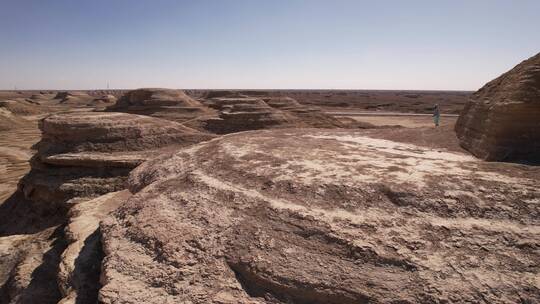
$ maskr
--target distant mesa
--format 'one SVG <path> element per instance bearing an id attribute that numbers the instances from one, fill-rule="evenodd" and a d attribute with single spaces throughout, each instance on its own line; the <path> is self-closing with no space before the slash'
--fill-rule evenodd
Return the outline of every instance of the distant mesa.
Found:
<path id="1" fill-rule="evenodd" d="M 181 90 L 156 88 L 143 88 L 130 91 L 124 94 L 119 100 L 116 106 L 120 108 L 124 107 L 143 106 L 200 106 L 200 103 L 190 97 Z"/>
<path id="2" fill-rule="evenodd" d="M 249 96 L 247 97 L 224 97 L 205 99 L 204 103 L 209 107 L 219 111 L 219 117 L 207 119 L 205 123 L 205 127 L 208 131 L 219 134 L 224 134 L 252 130 L 282 128 L 360 128 L 360 124 L 353 122 L 346 123 L 311 106 L 306 106 L 301 104 L 293 98 L 280 96 Z"/>
<path id="3" fill-rule="evenodd" d="M 270 106 L 289 113 L 294 116 L 307 127 L 324 128 L 362 128 L 366 126 L 354 121 L 345 122 L 323 112 L 315 107 L 300 104 L 297 100 L 289 97 L 266 97 L 262 99 Z"/>
<path id="4" fill-rule="evenodd" d="M 282 128 L 369 128 L 373 125 L 358 122 L 352 119 L 339 119 L 325 113 L 315 106 L 302 104 L 293 98 L 282 96 L 276 91 L 242 90 L 190 90 L 188 95 L 184 90 L 156 88 L 143 88 L 127 92 L 119 98 L 115 104 L 107 107 L 105 111 L 123 112 L 151 116 L 178 122 L 195 129 L 216 134 L 226 134 L 251 130 Z"/>
<path id="5" fill-rule="evenodd" d="M 219 118 L 208 119 L 206 122 L 206 129 L 214 133 L 223 134 L 252 130 L 280 127 L 285 127 L 290 126 L 295 122 L 295 118 L 287 113 L 275 109 L 266 104 L 262 99 L 246 97 L 248 98 L 215 98 L 210 101 L 209 106 L 220 111 Z"/>
<path id="6" fill-rule="evenodd" d="M 221 111 L 229 110 L 235 105 L 241 104 L 257 106 L 268 107 L 268 106 L 262 99 L 254 97 L 244 96 L 238 97 L 222 97 L 206 99 L 204 102 L 208 107 Z"/>
<path id="7" fill-rule="evenodd" d="M 89 102 L 93 100 L 93 97 L 84 92 L 78 91 L 60 91 L 52 98 L 56 100 L 57 100 L 62 104 L 77 106 L 86 106 Z"/>
<path id="8" fill-rule="evenodd" d="M 270 92 L 266 91 L 250 90 L 209 90 L 202 92 L 201 97 L 205 99 L 218 98 L 240 98 L 249 96 L 254 97 L 269 96 Z"/>
<path id="9" fill-rule="evenodd" d="M 473 94 L 463 110 L 456 124 L 455 130 L 460 141 L 461 146 L 480 158 L 491 161 L 526 161 L 539 162 L 540 160 L 540 53 L 517 65 L 511 70 L 490 82 Z"/>
<path id="10" fill-rule="evenodd" d="M 112 105 L 116 103 L 117 99 L 114 95 L 108 94 L 97 97 L 93 99 L 87 104 L 88 106 L 99 107 L 106 107 Z"/>
<path id="11" fill-rule="evenodd" d="M 87 94 L 83 92 L 77 91 L 60 91 L 56 93 L 56 94 L 53 98 L 53 99 L 64 100 L 70 97 L 78 97 L 87 96 Z"/>
<path id="12" fill-rule="evenodd" d="M 41 94 L 33 94 L 27 99 L 36 100 L 37 100 L 45 98 L 45 96 L 44 95 L 40 93 Z"/>
<path id="13" fill-rule="evenodd" d="M 301 105 L 297 100 L 296 100 L 290 97 L 267 97 L 262 99 L 271 107 L 285 110 L 296 109 L 302 106 Z"/>
<path id="14" fill-rule="evenodd" d="M 247 97 L 247 95 L 241 93 L 236 91 L 220 90 L 211 90 L 213 91 L 208 91 L 202 94 L 202 97 L 206 99 L 219 98 L 238 98 Z"/>
<path id="15" fill-rule="evenodd" d="M 211 112 L 208 108 L 203 105 L 198 101 L 189 96 L 182 90 L 155 88 L 143 88 L 130 91 L 121 96 L 115 104 L 107 108 L 107 111 L 123 112 L 146 115 L 162 118 L 179 122 L 183 122 Z"/>

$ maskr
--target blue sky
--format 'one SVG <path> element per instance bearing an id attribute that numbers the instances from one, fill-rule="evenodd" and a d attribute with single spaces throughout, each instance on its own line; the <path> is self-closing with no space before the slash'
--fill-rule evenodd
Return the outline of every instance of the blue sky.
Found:
<path id="1" fill-rule="evenodd" d="M 163 87 L 186 88 L 409 89 L 474 90 L 528 57 L 540 52 L 540 1 L 457 0 L 449 1 L 395 1 L 243 0 L 195 0 L 191 1 L 147 0 L 95 0 L 91 1 L 59 0 L 0 0 L 0 89 L 82 89 L 105 88 L 109 82 L 112 88 Z"/>

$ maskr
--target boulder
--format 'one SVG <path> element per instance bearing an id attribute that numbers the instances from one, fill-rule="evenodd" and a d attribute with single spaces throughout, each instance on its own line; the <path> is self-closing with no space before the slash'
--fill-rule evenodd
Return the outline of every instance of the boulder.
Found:
<path id="1" fill-rule="evenodd" d="M 540 213 L 539 171 L 532 167 L 501 163 L 486 163 L 464 153 L 378 138 L 377 132 L 367 136 L 365 131 L 308 129 L 286 129 L 245 132 L 225 136 L 147 161 L 135 169 L 129 177 L 128 186 L 133 195 L 100 225 L 104 254 L 99 295 L 99 303 L 446 303 L 534 303 L 540 301 L 539 275 Z"/>
<path id="2" fill-rule="evenodd" d="M 540 53 L 521 63 L 506 73 L 488 83 L 474 94 L 465 106 L 456 124 L 455 130 L 462 146 L 476 156 L 482 159 L 492 161 L 517 161 L 540 162 Z"/>

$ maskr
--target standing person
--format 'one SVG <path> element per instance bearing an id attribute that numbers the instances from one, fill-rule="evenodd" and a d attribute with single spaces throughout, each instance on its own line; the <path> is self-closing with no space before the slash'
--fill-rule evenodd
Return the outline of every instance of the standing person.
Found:
<path id="1" fill-rule="evenodd" d="M 436 127 L 440 126 L 439 125 L 440 117 L 440 112 L 439 105 L 437 104 L 435 104 L 433 115 L 433 119 Z"/>

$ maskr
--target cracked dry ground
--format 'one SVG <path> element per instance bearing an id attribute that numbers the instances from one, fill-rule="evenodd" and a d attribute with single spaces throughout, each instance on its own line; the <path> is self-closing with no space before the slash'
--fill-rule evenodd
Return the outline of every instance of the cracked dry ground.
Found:
<path id="1" fill-rule="evenodd" d="M 540 302 L 540 191 L 538 187 L 540 168 L 525 165 L 482 162 L 464 153 L 456 146 L 453 132 L 439 129 L 354 131 L 312 129 L 246 132 L 229 135 L 165 155 L 144 163 L 133 171 L 129 179 L 129 190 L 134 194 L 100 225 L 104 252 L 99 297 L 102 303 L 534 303 Z"/>

